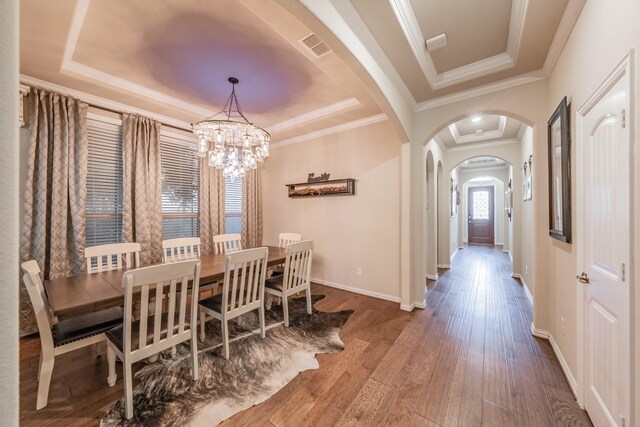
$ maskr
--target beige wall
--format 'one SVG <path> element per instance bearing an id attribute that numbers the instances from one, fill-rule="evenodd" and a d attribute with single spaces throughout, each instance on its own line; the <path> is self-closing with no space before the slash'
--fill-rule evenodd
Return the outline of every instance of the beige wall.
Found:
<path id="1" fill-rule="evenodd" d="M 519 162 L 515 164 L 515 174 L 520 177 L 519 184 L 519 193 L 518 202 L 521 206 L 517 223 L 514 227 L 519 227 L 521 236 L 528 242 L 533 242 L 528 237 L 533 229 L 534 221 L 534 215 L 536 214 L 540 217 L 546 218 L 545 213 L 539 206 L 547 198 L 548 189 L 539 185 L 534 188 L 531 201 L 522 201 L 523 195 L 524 173 L 523 164 L 529 160 L 529 156 L 533 154 L 533 132 L 532 128 L 528 128 L 524 133 L 521 140 Z M 522 281 L 527 287 L 534 300 L 535 306 L 535 289 L 536 283 L 535 276 L 536 268 L 534 268 L 534 248 L 532 244 L 522 244 L 520 247 L 520 257 L 513 262 L 518 264 L 517 268 L 514 265 L 514 271 L 518 271 Z M 535 184 L 546 176 L 546 150 L 544 155 L 534 156 L 536 169 L 541 171 L 540 162 L 545 166 L 543 176 L 534 172 L 532 178 Z M 540 233 L 545 233 L 543 228 Z"/>
<path id="2" fill-rule="evenodd" d="M 637 58 L 640 48 L 640 2 L 636 0 L 623 0 L 615 2 L 604 0 L 589 0 L 586 4 L 558 61 L 549 79 L 549 94 L 545 111 L 546 116 L 551 115 L 563 97 L 567 96 L 571 103 L 571 135 L 577 135 L 575 125 L 576 112 L 591 94 L 621 60 L 630 49 L 635 49 L 634 79 L 635 91 L 632 102 L 635 106 L 635 117 L 626 119 L 635 123 L 633 136 L 635 157 L 634 195 L 636 219 L 640 210 L 640 151 L 640 139 L 637 134 L 640 121 L 640 69 Z M 543 240 L 536 250 L 549 272 L 549 279 L 553 286 L 545 301 L 552 309 L 547 327 L 554 336 L 574 375 L 577 369 L 576 304 L 566 303 L 576 301 L 577 284 L 575 278 L 577 272 L 576 247 L 580 242 L 576 240 L 575 227 L 578 210 L 574 208 L 572 214 L 574 243 L 569 245 L 550 238 Z M 640 293 L 635 282 L 636 332 L 636 407 L 640 408 L 640 323 Z M 636 223 L 634 237 L 635 241 L 634 276 L 640 271 L 640 231 Z M 572 171 L 576 171 L 575 144 L 580 142 L 572 139 Z M 546 199 L 544 204 L 536 204 L 541 214 L 547 213 Z M 575 179 L 572 186 L 572 206 L 576 206 Z M 560 326 L 560 316 L 565 318 L 564 334 Z"/>
<path id="3" fill-rule="evenodd" d="M 276 245 L 279 232 L 301 232 L 304 239 L 311 239 L 315 241 L 312 277 L 323 282 L 351 288 L 357 291 L 369 293 L 400 301 L 400 142 L 390 122 L 386 121 L 272 150 L 263 173 L 264 244 Z M 287 197 L 285 183 L 305 182 L 310 172 L 320 173 L 329 172 L 332 178 L 356 178 L 356 195 L 293 199 Z M 362 268 L 362 276 L 357 275 L 357 268 Z"/>

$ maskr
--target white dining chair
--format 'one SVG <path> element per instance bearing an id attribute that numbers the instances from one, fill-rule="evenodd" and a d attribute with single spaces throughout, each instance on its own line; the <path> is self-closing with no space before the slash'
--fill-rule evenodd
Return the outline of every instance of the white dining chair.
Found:
<path id="1" fill-rule="evenodd" d="M 222 325 L 223 350 L 224 358 L 229 359 L 229 340 L 228 321 L 250 311 L 259 310 L 260 332 L 261 337 L 265 338 L 265 328 L 264 307 L 263 303 L 268 254 L 268 248 L 263 247 L 228 253 L 225 257 L 225 270 L 222 293 L 199 301 L 200 313 L 200 338 L 203 342 L 205 338 L 205 322 L 213 318 L 220 320 Z"/>
<path id="2" fill-rule="evenodd" d="M 122 323 L 123 310 L 119 307 L 74 317 L 52 324 L 53 317 L 46 293 L 40 275 L 40 268 L 35 260 L 24 262 L 21 266 L 24 273 L 23 280 L 33 307 L 37 323 L 41 346 L 41 351 L 38 372 L 38 387 L 36 407 L 37 411 L 47 406 L 49 389 L 54 365 L 55 357 L 68 352 L 102 342 L 106 340 L 104 332 Z"/>
<path id="3" fill-rule="evenodd" d="M 289 326 L 288 297 L 302 291 L 306 291 L 307 307 L 307 313 L 312 314 L 310 283 L 310 279 L 314 242 L 310 240 L 289 244 L 286 249 L 285 265 L 283 274 L 268 279 L 265 283 L 265 292 L 280 297 L 282 300 L 285 326 Z"/>
<path id="4" fill-rule="evenodd" d="M 300 242 L 302 239 L 302 235 L 298 233 L 283 232 L 279 234 L 279 245 L 277 245 L 281 248 L 286 248 L 288 244 Z"/>
<path id="5" fill-rule="evenodd" d="M 288 244 L 293 243 L 300 242 L 302 239 L 302 235 L 298 233 L 293 233 L 285 232 L 279 234 L 279 240 L 278 247 L 282 248 L 286 248 Z M 276 265 L 271 270 L 271 277 L 283 274 L 284 272 L 284 265 Z"/>
<path id="6" fill-rule="evenodd" d="M 141 243 L 116 243 L 94 246 L 85 248 L 86 267 L 87 273 L 91 273 L 115 270 L 126 268 L 134 268 L 139 267 L 140 263 L 139 255 L 141 250 Z"/>
<path id="7" fill-rule="evenodd" d="M 166 263 L 199 258 L 201 254 L 200 250 L 201 242 L 200 238 L 196 237 L 188 237 L 186 238 L 179 238 L 163 240 L 162 243 L 162 252 L 163 262 Z"/>
<path id="8" fill-rule="evenodd" d="M 197 323 L 197 298 L 190 298 L 190 310 L 187 310 L 188 284 L 192 279 L 192 295 L 198 295 L 200 272 L 200 259 L 151 266 L 127 271 L 123 276 L 122 280 L 125 296 L 124 324 L 106 332 L 108 348 L 107 353 L 109 368 L 109 385 L 113 387 L 117 378 L 115 367 L 116 355 L 123 363 L 123 369 L 126 418 L 133 418 L 132 383 L 132 364 L 186 341 L 190 341 L 191 353 L 192 375 L 195 382 L 198 378 Z M 134 300 L 139 292 L 141 312 L 139 320 L 132 319 Z M 166 297 L 168 304 L 168 312 L 162 312 L 162 294 Z M 149 316 L 151 304 L 155 305 L 155 314 Z M 155 297 L 152 302 L 152 293 Z"/>
<path id="9" fill-rule="evenodd" d="M 232 252 L 242 250 L 241 239 L 241 234 L 221 234 L 213 237 L 214 245 L 214 250 L 216 254 Z"/>

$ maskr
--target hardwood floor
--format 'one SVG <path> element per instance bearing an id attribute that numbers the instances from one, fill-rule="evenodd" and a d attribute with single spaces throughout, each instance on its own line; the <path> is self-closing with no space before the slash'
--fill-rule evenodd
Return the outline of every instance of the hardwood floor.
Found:
<path id="1" fill-rule="evenodd" d="M 302 373 L 270 399 L 227 420 L 223 425 L 295 426 L 372 425 L 416 426 L 569 426 L 592 425 L 574 400 L 557 360 L 548 342 L 531 336 L 529 329 L 532 317 L 532 309 L 520 284 L 510 277 L 511 268 L 507 256 L 495 248 L 475 246 L 463 249 L 454 260 L 452 270 L 441 271 L 440 279 L 429 286 L 426 309 L 407 313 L 400 311 L 397 303 L 387 302 L 318 285 L 313 286 L 313 293 L 327 295 L 315 307 L 326 312 L 350 308 L 356 310 L 340 333 L 347 347 L 343 353 L 318 355 L 320 369 Z M 21 425 L 97 425 L 102 415 L 122 394 L 122 376 L 114 388 L 106 387 L 107 365 L 103 347 L 93 347 L 56 358 L 48 407 L 35 413 L 36 381 L 39 347 L 38 338 L 26 338 L 21 341 Z"/>

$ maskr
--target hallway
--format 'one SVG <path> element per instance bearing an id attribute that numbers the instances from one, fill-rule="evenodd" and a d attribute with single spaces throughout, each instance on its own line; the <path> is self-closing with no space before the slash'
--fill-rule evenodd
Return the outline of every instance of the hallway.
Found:
<path id="1" fill-rule="evenodd" d="M 405 380 L 421 385 L 412 412 L 438 425 L 475 426 L 479 425 L 526 426 L 540 426 L 591 425 L 586 413 L 579 408 L 564 377 L 559 363 L 547 341 L 533 337 L 529 330 L 532 320 L 532 308 L 521 285 L 511 277 L 511 267 L 508 255 L 496 248 L 484 246 L 470 246 L 459 252 L 454 259 L 452 269 L 444 272 L 427 295 L 427 308 L 409 323 L 393 347 L 406 348 L 409 355 L 403 367 L 408 373 Z"/>

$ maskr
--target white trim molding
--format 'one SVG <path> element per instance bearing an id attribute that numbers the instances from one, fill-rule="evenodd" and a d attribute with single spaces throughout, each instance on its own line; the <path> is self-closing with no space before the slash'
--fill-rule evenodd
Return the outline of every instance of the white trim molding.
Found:
<path id="1" fill-rule="evenodd" d="M 482 135 L 471 134 L 461 135 L 458 128 L 458 122 L 453 123 L 449 125 L 449 129 L 453 137 L 456 144 L 462 144 L 472 142 L 499 138 L 503 138 L 507 120 L 506 116 L 498 116 L 499 118 L 498 128 L 488 131 L 483 132 Z"/>
<path id="2" fill-rule="evenodd" d="M 552 334 L 548 331 L 536 328 L 533 322 L 531 324 L 531 334 L 536 337 L 548 340 L 562 368 L 564 374 L 568 382 L 572 392 L 575 398 L 577 395 L 577 382 L 575 377 L 571 371 L 567 362 Z M 583 409 L 584 406 L 578 402 Z"/>
<path id="3" fill-rule="evenodd" d="M 426 273 L 426 277 L 427 279 L 437 281 L 439 276 L 438 276 L 437 272 L 435 275 L 427 274 Z"/>
<path id="4" fill-rule="evenodd" d="M 534 299 L 524 279 L 520 274 L 516 273 L 512 273 L 512 278 L 520 280 L 523 286 L 523 289 L 527 298 L 533 308 L 534 304 Z M 511 256 L 511 252 L 508 252 L 510 256 Z"/>
<path id="5" fill-rule="evenodd" d="M 400 297 L 369 290 L 355 287 L 339 283 L 317 278 L 310 278 L 311 282 L 314 283 L 334 288 L 358 294 L 383 300 L 397 303 L 401 303 Z"/>
<path id="6" fill-rule="evenodd" d="M 272 142 L 271 145 L 271 149 L 277 149 L 285 146 L 302 142 L 328 135 L 353 129 L 386 120 L 387 116 L 383 113 L 371 116 L 345 123 L 331 127 L 301 135 L 280 141 Z"/>
<path id="7" fill-rule="evenodd" d="M 512 6 L 506 52 L 442 73 L 438 73 L 430 53 L 424 46 L 425 39 L 412 6 L 410 0 L 390 0 L 390 4 L 423 74 L 431 88 L 435 90 L 439 89 L 514 67 L 523 30 L 528 0 L 514 0 Z"/>
<path id="8" fill-rule="evenodd" d="M 449 264 L 439 264 L 438 263 L 437 268 L 442 269 L 451 269 L 451 265 Z"/>
<path id="9" fill-rule="evenodd" d="M 348 110 L 361 105 L 361 103 L 355 98 L 350 98 L 300 115 L 267 127 L 268 131 L 272 134 L 293 128 L 309 122 L 322 119 Z"/>

